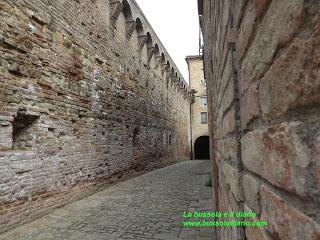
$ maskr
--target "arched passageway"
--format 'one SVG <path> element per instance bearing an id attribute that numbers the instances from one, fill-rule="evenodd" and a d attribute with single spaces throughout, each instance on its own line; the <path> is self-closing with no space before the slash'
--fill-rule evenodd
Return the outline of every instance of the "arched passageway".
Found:
<path id="1" fill-rule="evenodd" d="M 195 159 L 210 159 L 209 144 L 209 136 L 199 136 L 201 137 L 197 138 L 194 144 L 194 149 Z"/>

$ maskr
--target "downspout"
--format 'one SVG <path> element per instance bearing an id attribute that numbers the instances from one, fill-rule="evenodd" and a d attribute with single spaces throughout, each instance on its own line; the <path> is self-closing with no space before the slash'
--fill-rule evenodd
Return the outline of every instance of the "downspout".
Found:
<path id="1" fill-rule="evenodd" d="M 194 98 L 194 94 L 192 89 L 191 89 L 191 93 L 190 110 L 190 148 L 191 146 L 190 151 L 190 160 L 193 160 L 193 146 L 192 142 L 193 144 L 192 125 L 192 106 Z M 188 66 L 189 79 L 189 83 L 190 89 L 191 87 L 191 81 L 190 66 L 188 60 L 187 62 Z"/>
<path id="2" fill-rule="evenodd" d="M 192 93 L 191 97 L 190 108 L 190 148 L 191 146 L 190 150 L 191 148 L 190 155 L 190 159 L 193 160 L 193 146 L 192 142 L 193 144 L 192 128 L 192 109 L 193 99 L 194 97 Z"/>

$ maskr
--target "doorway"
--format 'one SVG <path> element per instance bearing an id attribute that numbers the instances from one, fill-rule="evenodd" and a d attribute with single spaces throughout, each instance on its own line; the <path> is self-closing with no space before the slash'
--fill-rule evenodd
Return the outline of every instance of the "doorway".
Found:
<path id="1" fill-rule="evenodd" d="M 209 142 L 209 136 L 199 136 L 201 137 L 197 138 L 194 144 L 194 149 L 195 159 L 205 159 L 209 160 L 210 159 Z"/>

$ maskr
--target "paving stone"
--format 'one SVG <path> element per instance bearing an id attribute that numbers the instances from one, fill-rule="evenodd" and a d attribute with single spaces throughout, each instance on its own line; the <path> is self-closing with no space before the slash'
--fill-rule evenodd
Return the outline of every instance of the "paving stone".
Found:
<path id="1" fill-rule="evenodd" d="M 183 212 L 189 211 L 189 205 L 198 205 L 192 210 L 211 211 L 212 201 L 208 196 L 212 195 L 211 188 L 205 186 L 208 177 L 205 173 L 210 167 L 210 161 L 187 161 L 158 170 L 143 175 L 115 185 L 93 195 L 65 206 L 42 218 L 1 235 L 0 240 L 48 240 L 55 239 L 74 240 L 78 239 L 89 240 L 116 240 L 127 239 L 142 240 L 146 239 L 151 240 L 197 239 L 205 240 L 212 236 L 213 229 L 182 228 Z"/>

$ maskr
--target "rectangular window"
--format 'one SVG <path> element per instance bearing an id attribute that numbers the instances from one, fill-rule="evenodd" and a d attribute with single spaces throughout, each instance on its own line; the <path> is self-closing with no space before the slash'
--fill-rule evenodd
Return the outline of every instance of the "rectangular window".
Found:
<path id="1" fill-rule="evenodd" d="M 201 124 L 207 124 L 208 122 L 208 113 L 206 112 L 201 112 Z"/>
<path id="2" fill-rule="evenodd" d="M 207 97 L 200 97 L 200 106 L 203 107 L 207 107 Z"/>

